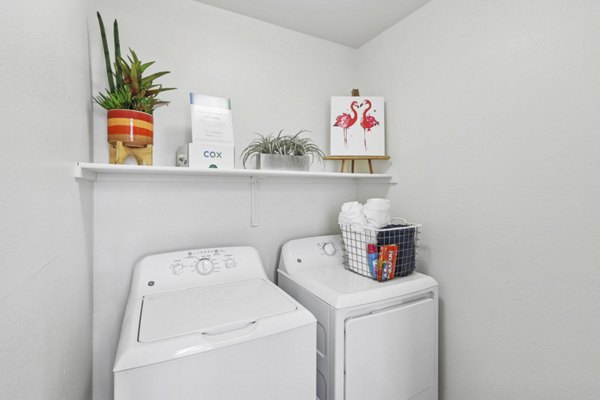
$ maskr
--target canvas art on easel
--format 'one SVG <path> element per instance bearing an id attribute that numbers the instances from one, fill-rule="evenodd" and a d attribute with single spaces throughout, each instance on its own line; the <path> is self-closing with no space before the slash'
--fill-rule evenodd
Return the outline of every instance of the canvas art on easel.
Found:
<path id="1" fill-rule="evenodd" d="M 344 96 L 340 97 L 336 96 L 331 98 L 331 126 L 330 149 L 331 155 L 374 156 L 385 156 L 384 103 L 384 98 L 367 96 L 355 97 Z"/>

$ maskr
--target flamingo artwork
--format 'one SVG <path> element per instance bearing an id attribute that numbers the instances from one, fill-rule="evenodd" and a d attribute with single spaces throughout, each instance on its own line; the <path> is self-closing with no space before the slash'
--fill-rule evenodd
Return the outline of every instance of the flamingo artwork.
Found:
<path id="1" fill-rule="evenodd" d="M 380 124 L 378 120 L 373 116 L 368 114 L 369 110 L 372 108 L 372 104 L 370 100 L 366 99 L 360 106 L 361 107 L 366 104 L 367 108 L 363 112 L 360 124 L 363 129 L 364 144 L 365 150 L 367 150 L 366 133 L 371 131 L 371 129 Z"/>
<path id="2" fill-rule="evenodd" d="M 348 146 L 347 133 L 348 129 L 356 123 L 358 116 L 357 110 L 359 107 L 358 101 L 353 101 L 350 106 L 351 112 L 352 110 L 352 115 L 347 113 L 343 113 L 337 116 L 335 122 L 333 126 L 343 128 L 344 138 L 344 143 L 346 147 Z"/>

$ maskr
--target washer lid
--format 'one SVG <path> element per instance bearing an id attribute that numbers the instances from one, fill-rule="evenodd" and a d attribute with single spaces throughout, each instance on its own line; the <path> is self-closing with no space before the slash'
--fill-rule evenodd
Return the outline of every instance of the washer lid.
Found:
<path id="1" fill-rule="evenodd" d="M 138 342 L 151 342 L 193 333 L 199 333 L 208 335 L 221 333 L 241 328 L 263 318 L 296 310 L 296 305 L 281 294 L 277 288 L 262 279 L 253 279 L 231 283 L 207 286 L 183 290 L 149 295 L 143 297 L 138 334 Z"/>

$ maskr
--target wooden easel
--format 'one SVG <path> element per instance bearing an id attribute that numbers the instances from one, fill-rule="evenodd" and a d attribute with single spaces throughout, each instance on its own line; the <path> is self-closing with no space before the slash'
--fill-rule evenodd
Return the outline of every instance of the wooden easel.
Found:
<path id="1" fill-rule="evenodd" d="M 364 160 L 368 161 L 369 169 L 370 173 L 373 174 L 372 160 L 389 160 L 391 156 L 355 156 L 346 155 L 342 156 L 326 156 L 322 158 L 325 160 L 341 160 L 341 165 L 340 172 L 344 172 L 345 161 L 351 161 L 351 172 L 354 173 L 355 167 L 355 161 L 359 161 Z"/>
<path id="2" fill-rule="evenodd" d="M 147 145 L 146 147 L 136 148 L 125 147 L 121 141 L 110 143 L 109 156 L 109 162 L 112 164 L 123 164 L 126 159 L 131 156 L 134 157 L 138 165 L 142 165 L 151 166 L 153 162 L 152 155 L 152 145 Z"/>
<path id="3" fill-rule="evenodd" d="M 388 160 L 391 158 L 388 156 L 360 156 L 345 155 L 341 156 L 324 156 L 323 159 L 326 160 L 341 160 L 341 165 L 340 172 L 343 173 L 346 160 L 347 161 L 351 161 L 351 172 L 354 173 L 355 169 L 355 161 L 359 161 L 364 160 L 368 161 L 369 168 L 370 174 L 373 174 L 372 160 Z M 359 97 L 360 95 L 359 89 L 352 89 L 351 96 L 355 97 Z"/>

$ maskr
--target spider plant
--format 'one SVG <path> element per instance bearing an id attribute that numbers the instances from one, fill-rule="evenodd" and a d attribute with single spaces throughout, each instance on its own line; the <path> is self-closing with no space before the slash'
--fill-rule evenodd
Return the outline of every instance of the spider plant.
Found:
<path id="1" fill-rule="evenodd" d="M 285 135 L 281 129 L 277 135 L 271 134 L 267 136 L 263 135 L 257 133 L 258 137 L 252 141 L 241 153 L 242 161 L 245 168 L 247 160 L 253 157 L 260 157 L 260 154 L 266 154 L 288 156 L 309 156 L 312 163 L 316 159 L 321 160 L 324 155 L 323 151 L 316 145 L 312 139 L 299 136 L 302 134 L 311 131 L 301 130 L 293 135 Z"/>
<path id="2" fill-rule="evenodd" d="M 143 64 L 132 49 L 126 60 L 121 56 L 118 23 L 115 19 L 113 29 L 114 36 L 114 64 L 111 64 L 110 54 L 104 24 L 99 11 L 97 15 L 102 41 L 109 87 L 105 93 L 101 92 L 94 98 L 95 102 L 107 110 L 116 109 L 127 109 L 140 111 L 152 114 L 155 108 L 170 103 L 156 98 L 163 91 L 174 90 L 174 88 L 165 88 L 161 85 L 153 82 L 158 78 L 169 73 L 168 71 L 158 72 L 147 76 L 143 75 L 149 67 L 154 64 L 154 60 Z"/>

